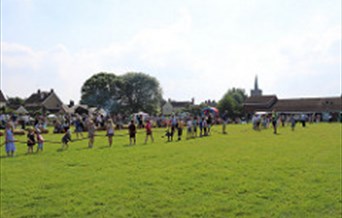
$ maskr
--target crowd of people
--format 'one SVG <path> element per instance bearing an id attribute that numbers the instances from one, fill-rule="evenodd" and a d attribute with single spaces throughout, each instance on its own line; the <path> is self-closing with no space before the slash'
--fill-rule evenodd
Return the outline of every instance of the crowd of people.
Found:
<path id="1" fill-rule="evenodd" d="M 35 116 L 33 123 L 21 123 L 22 119 L 16 119 L 10 115 L 5 119 L 1 118 L 1 124 L 5 126 L 5 149 L 8 156 L 13 156 L 16 150 L 15 143 L 17 142 L 27 144 L 27 154 L 34 153 L 34 147 L 37 143 L 36 153 L 44 150 L 44 142 L 58 143 L 62 144 L 61 150 L 68 149 L 70 142 L 80 140 L 88 140 L 88 148 L 93 148 L 96 136 L 102 136 L 95 132 L 101 130 L 107 132 L 104 136 L 108 138 L 108 146 L 112 147 L 116 129 L 123 129 L 124 116 L 106 116 L 99 114 L 89 116 L 87 115 L 63 115 L 50 120 L 47 117 L 40 115 Z M 227 125 L 230 121 L 226 110 L 220 117 L 214 115 L 216 114 L 207 113 L 196 116 L 192 115 L 183 116 L 175 114 L 168 117 L 164 116 L 153 117 L 149 116 L 144 117 L 140 115 L 129 117 L 129 122 L 127 126 L 129 142 L 130 145 L 135 145 L 137 140 L 136 137 L 138 129 L 145 129 L 146 135 L 144 143 L 146 144 L 149 141 L 154 142 L 153 127 L 161 127 L 165 128 L 165 134 L 162 136 L 167 138 L 167 142 L 180 141 L 184 136 L 186 140 L 195 138 L 209 136 L 211 133 L 212 126 L 218 123 L 222 125 L 222 134 L 227 134 Z M 270 114 L 265 114 L 261 115 L 255 114 L 252 119 L 253 129 L 260 130 L 260 126 L 267 128 L 271 125 L 273 126 L 274 134 L 277 134 L 277 128 L 278 124 L 285 125 L 285 121 L 290 123 L 293 131 L 297 122 L 301 121 L 304 128 L 307 118 L 304 114 L 298 119 L 293 115 L 289 116 L 279 115 L 274 111 Z M 50 122 L 53 126 L 53 133 L 62 133 L 61 141 L 57 142 L 44 140 L 42 134 Z M 27 142 L 21 142 L 14 139 L 14 131 L 18 126 L 23 129 L 26 125 L 30 126 L 26 128 L 27 134 Z M 76 138 L 72 140 L 72 130 L 73 128 Z M 86 132 L 88 133 L 87 137 L 83 134 Z"/>
<path id="2" fill-rule="evenodd" d="M 16 150 L 15 143 L 17 142 L 27 144 L 27 153 L 30 154 L 34 152 L 34 146 L 38 144 L 36 152 L 43 151 L 44 146 L 44 142 L 61 143 L 63 151 L 69 147 L 70 142 L 80 140 L 88 140 L 88 147 L 93 148 L 95 141 L 96 131 L 100 130 L 104 130 L 108 139 L 108 145 L 110 148 L 113 144 L 113 138 L 115 134 L 115 129 L 123 129 L 123 116 L 106 116 L 99 114 L 90 116 L 86 115 L 66 115 L 51 117 L 49 118 L 42 115 L 38 115 L 33 118 L 27 117 L 25 121 L 21 117 L 10 115 L 3 117 L 2 115 L 1 123 L 5 128 L 5 149 L 8 156 L 13 156 Z M 199 116 L 181 116 L 176 114 L 169 117 L 163 116 L 151 117 L 153 116 L 145 117 L 141 116 L 133 117 L 129 117 L 129 125 L 127 126 L 130 146 L 136 144 L 136 135 L 138 129 L 145 129 L 146 133 L 146 137 L 144 143 L 147 143 L 149 139 L 154 143 L 154 138 L 152 129 L 155 127 L 166 127 L 165 134 L 168 141 L 172 141 L 175 134 L 178 140 L 181 140 L 183 135 L 183 129 L 186 129 L 186 139 L 206 136 L 210 135 L 211 130 L 211 126 L 215 123 L 217 118 L 210 114 Z M 48 124 L 53 126 L 53 133 L 62 133 L 61 142 L 45 141 L 41 133 L 46 133 Z M 27 132 L 26 136 L 27 140 L 26 142 L 15 140 L 14 134 L 17 129 Z M 72 130 L 73 128 L 76 138 L 72 140 Z M 83 134 L 86 132 L 88 133 L 87 137 Z M 222 116 L 227 119 L 227 116 Z"/>

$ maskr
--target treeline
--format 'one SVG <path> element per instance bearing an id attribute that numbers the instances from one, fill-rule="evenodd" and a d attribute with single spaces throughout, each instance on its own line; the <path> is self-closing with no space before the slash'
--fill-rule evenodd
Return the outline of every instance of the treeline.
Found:
<path id="1" fill-rule="evenodd" d="M 162 97 L 162 89 L 158 80 L 155 78 L 143 73 L 130 72 L 120 76 L 118 76 L 112 73 L 101 72 L 90 77 L 83 85 L 81 91 L 81 99 L 80 103 L 95 107 L 101 107 L 112 113 L 116 113 L 129 114 L 140 111 L 144 111 L 153 114 L 161 113 L 160 109 L 162 104 L 166 102 Z M 246 100 L 247 96 L 244 89 L 232 88 L 227 91 L 219 102 L 215 105 L 219 109 L 221 113 L 227 111 L 229 117 L 233 118 L 240 117 L 244 115 L 242 103 Z M 190 108 L 186 108 L 185 111 L 195 114 L 199 114 L 202 107 L 206 105 L 202 102 L 200 105 L 190 106 Z"/>

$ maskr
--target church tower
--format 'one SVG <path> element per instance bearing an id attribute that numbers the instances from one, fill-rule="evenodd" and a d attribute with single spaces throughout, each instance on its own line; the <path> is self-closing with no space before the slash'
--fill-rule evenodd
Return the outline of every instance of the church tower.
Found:
<path id="1" fill-rule="evenodd" d="M 251 90 L 251 97 L 256 96 L 262 96 L 262 89 L 261 91 L 258 87 L 258 78 L 257 76 L 255 77 L 254 90 Z"/>

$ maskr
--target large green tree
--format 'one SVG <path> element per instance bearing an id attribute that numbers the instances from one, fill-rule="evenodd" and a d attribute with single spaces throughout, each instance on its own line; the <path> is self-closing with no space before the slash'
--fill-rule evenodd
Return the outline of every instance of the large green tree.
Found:
<path id="1" fill-rule="evenodd" d="M 116 76 L 115 74 L 102 72 L 94 75 L 85 82 L 82 88 L 81 104 L 86 104 L 90 106 L 102 107 L 108 111 L 114 113 L 119 113 L 129 114 L 134 112 L 143 111 L 150 113 L 157 113 L 160 107 L 160 103 L 162 99 L 162 90 L 157 79 L 146 74 L 142 73 L 129 72 L 121 76 Z"/>
<path id="2" fill-rule="evenodd" d="M 247 98 L 247 96 L 244 89 L 236 88 L 232 88 L 227 91 L 219 102 L 218 105 L 218 109 L 222 112 L 227 111 L 228 112 L 228 116 L 232 118 L 241 117 L 244 115 L 243 110 L 243 103 Z"/>
<path id="3" fill-rule="evenodd" d="M 87 80 L 86 80 L 81 89 L 81 99 L 80 103 L 95 107 L 102 107 L 106 110 L 112 112 L 116 112 L 119 110 L 120 92 L 120 88 L 122 84 L 120 78 L 112 73 L 108 73 L 103 72 L 96 74 L 91 77 Z"/>
<path id="4" fill-rule="evenodd" d="M 123 83 L 121 91 L 122 92 L 121 97 L 122 102 L 121 103 L 123 109 L 128 113 L 132 113 L 140 111 L 151 113 L 155 113 L 159 112 L 160 106 L 162 99 L 162 90 L 159 83 L 157 79 L 146 74 L 142 73 L 129 72 L 125 74 L 121 77 Z"/>

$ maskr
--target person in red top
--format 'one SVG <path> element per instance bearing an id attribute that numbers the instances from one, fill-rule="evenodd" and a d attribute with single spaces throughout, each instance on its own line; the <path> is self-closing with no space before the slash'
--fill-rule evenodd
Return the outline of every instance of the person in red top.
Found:
<path id="1" fill-rule="evenodd" d="M 146 131 L 146 135 L 145 144 L 147 143 L 148 137 L 149 135 L 151 138 L 152 142 L 154 142 L 154 140 L 152 132 L 152 125 L 150 121 L 151 120 L 147 120 L 145 127 Z"/>

